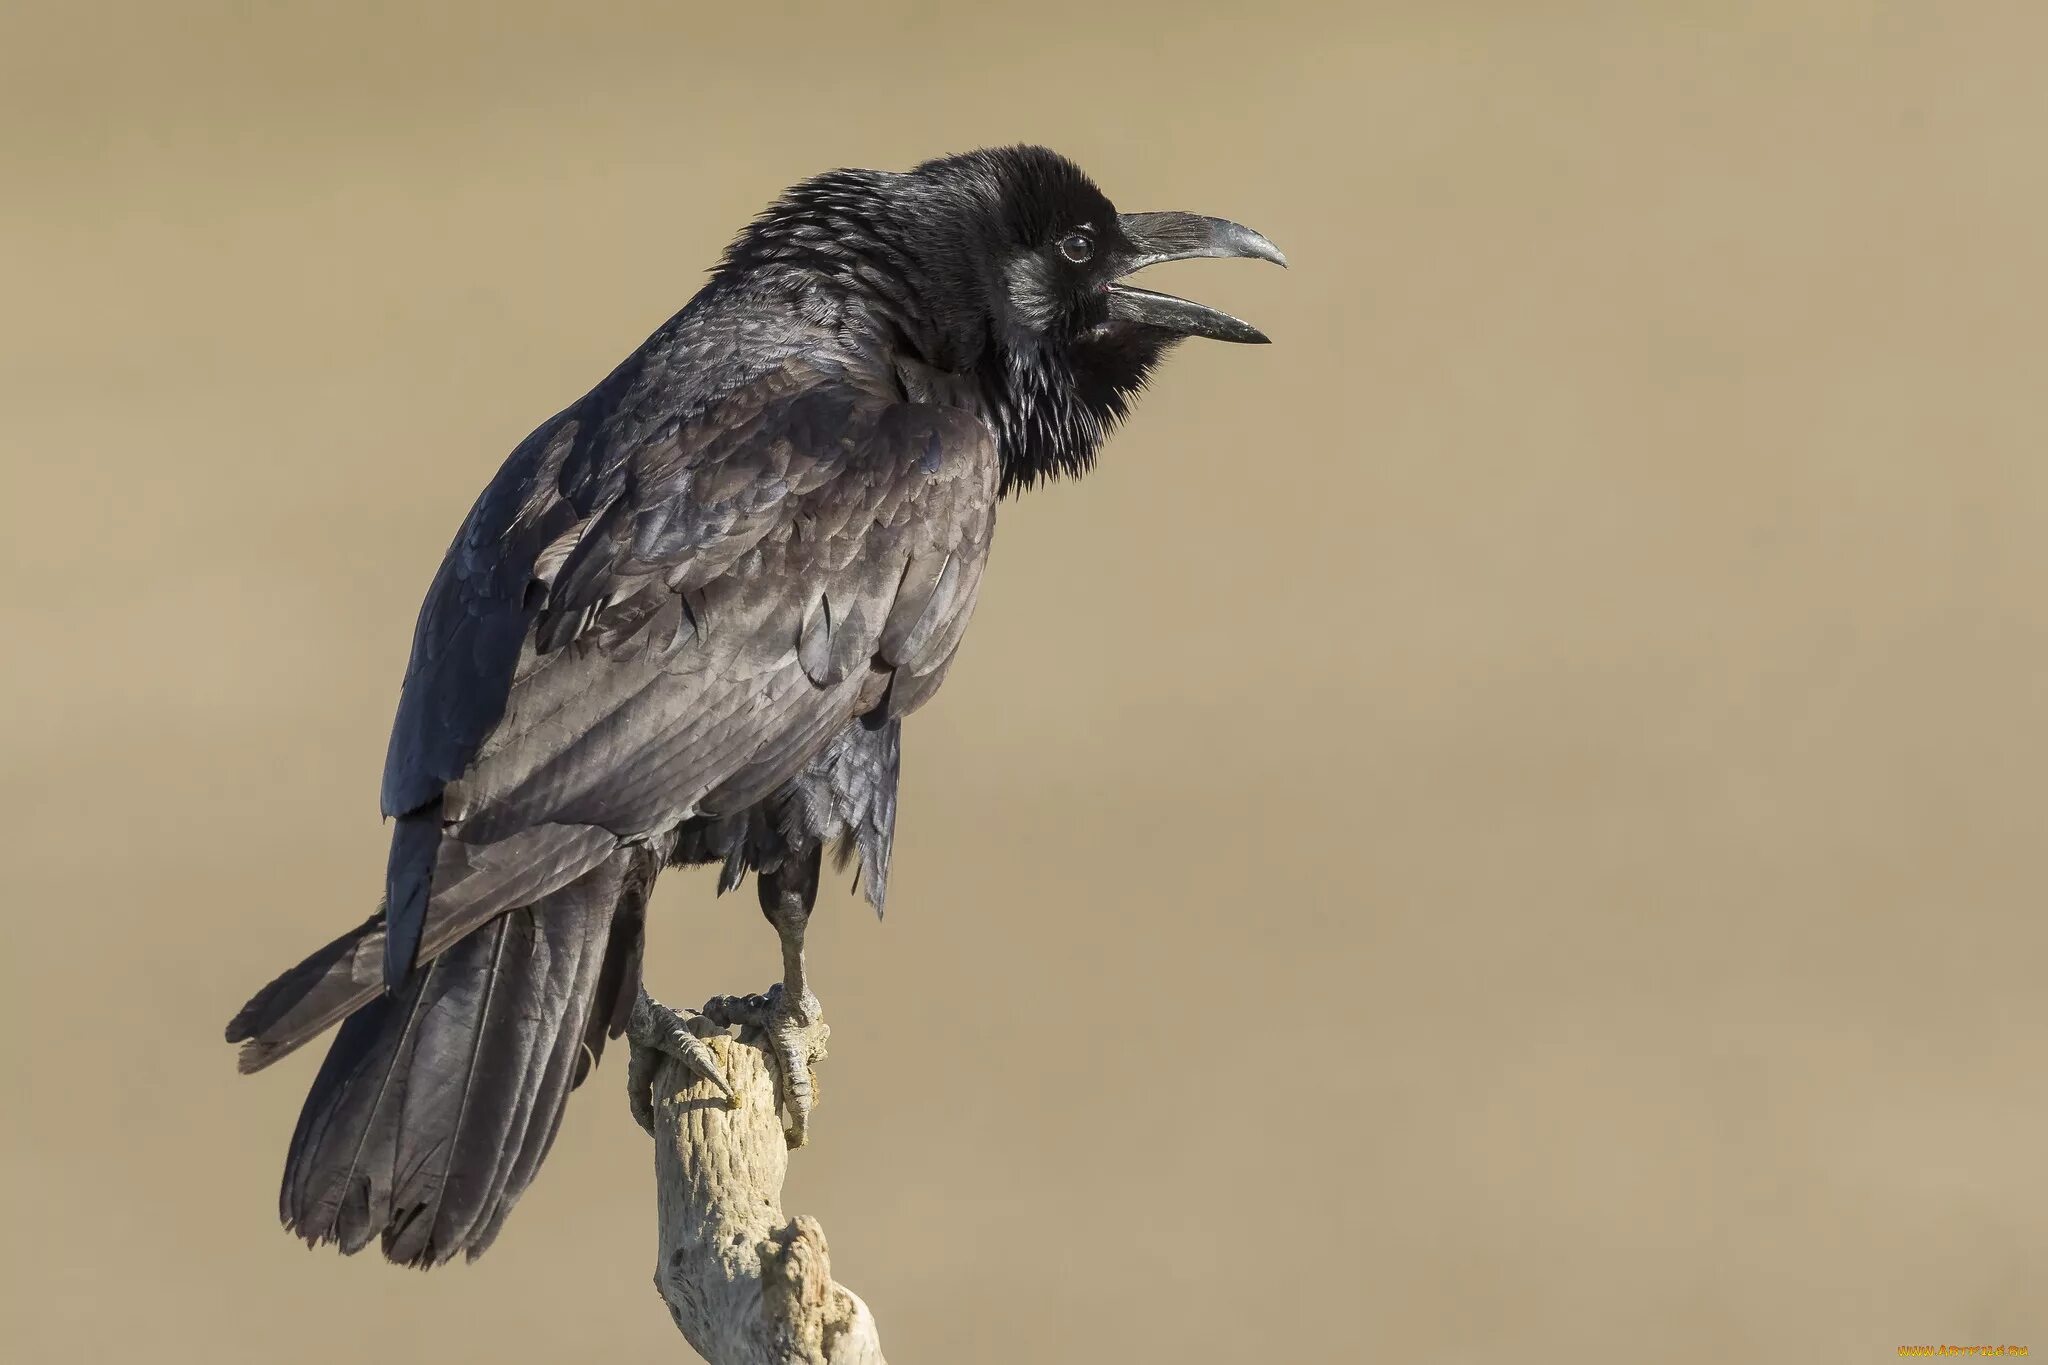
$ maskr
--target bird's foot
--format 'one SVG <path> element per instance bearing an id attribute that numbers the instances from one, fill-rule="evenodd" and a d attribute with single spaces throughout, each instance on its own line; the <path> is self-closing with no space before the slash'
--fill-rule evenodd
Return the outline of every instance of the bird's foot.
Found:
<path id="1" fill-rule="evenodd" d="M 718 997 L 706 1003 L 702 1016 L 716 1024 L 757 1028 L 763 1033 L 777 1071 L 779 1105 L 788 1120 L 784 1138 L 792 1149 L 805 1145 L 810 1113 L 817 1103 L 818 1089 L 814 1072 L 814 1064 L 825 1059 L 829 1030 L 823 1020 L 820 1002 L 807 990 L 793 995 L 780 983 L 764 994 Z"/>
<path id="2" fill-rule="evenodd" d="M 653 1079 L 663 1057 L 678 1059 L 722 1093 L 729 1108 L 737 1104 L 737 1097 L 711 1049 L 700 1033 L 723 1032 L 730 1024 L 710 1018 L 703 1012 L 676 1010 L 652 998 L 642 986 L 629 1017 L 627 1032 L 631 1048 L 628 1072 L 629 1101 L 634 1119 L 651 1137 L 653 1133 Z"/>

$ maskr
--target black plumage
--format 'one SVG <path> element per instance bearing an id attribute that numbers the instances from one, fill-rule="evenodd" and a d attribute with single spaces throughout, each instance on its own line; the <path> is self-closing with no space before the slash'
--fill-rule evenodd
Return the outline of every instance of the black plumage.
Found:
<path id="1" fill-rule="evenodd" d="M 284 1222 L 305 1238 L 355 1251 L 377 1238 L 392 1260 L 423 1266 L 487 1247 L 547 1152 L 570 1092 L 624 1026 L 637 992 L 645 901 L 662 865 L 718 863 L 724 890 L 751 872 L 785 877 L 795 922 L 777 925 L 799 953 L 821 849 L 856 858 L 876 909 L 886 898 L 902 721 L 944 678 L 975 604 L 1000 494 L 1084 469 L 1166 348 L 1187 335 L 1264 340 L 1227 315 L 1117 282 L 1151 262 L 1200 255 L 1280 256 L 1263 238 L 1232 223 L 1182 214 L 1120 215 L 1075 166 L 1045 149 L 1011 148 L 934 161 L 907 173 L 834 171 L 794 188 L 738 238 L 705 288 L 597 387 L 527 437 L 483 492 L 456 536 L 424 602 L 388 751 L 382 806 L 395 823 L 383 910 L 264 988 L 228 1026 L 247 1070 L 259 1069 L 341 1022 L 294 1135 L 280 1201 Z"/>

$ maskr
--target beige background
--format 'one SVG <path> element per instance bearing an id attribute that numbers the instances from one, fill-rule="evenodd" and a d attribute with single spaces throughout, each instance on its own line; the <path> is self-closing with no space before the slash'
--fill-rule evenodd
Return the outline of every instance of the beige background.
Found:
<path id="1" fill-rule="evenodd" d="M 730 233 L 782 186 L 811 172 L 1033 138 L 1074 154 L 1123 205 L 1235 215 L 1284 245 L 1295 269 L 1193 263 L 1164 278 L 1262 323 L 1276 346 L 1185 348 L 1092 478 L 1012 507 L 962 666 L 911 730 L 892 918 L 880 927 L 836 890 L 816 937 L 835 1043 L 791 1206 L 823 1216 L 841 1274 L 876 1307 L 895 1360 L 1876 1361 L 1915 1341 L 2048 1343 L 2048 1102 L 2041 1020 L 2048 365 L 2043 337 L 2048 9 L 2023 3 L 952 5 L 705 16 L 681 6 L 351 6 L 346 17 L 242 4 L 38 5 L 0 20 L 0 419 L 7 593 L 0 778 L 7 850 L 4 1352 L 11 1360 L 350 1361 L 676 1359 L 683 1350 L 651 1289 L 650 1161 L 608 1061 L 496 1250 L 426 1277 L 302 1250 L 272 1224 L 277 1169 L 315 1054 L 244 1082 L 218 1029 L 250 989 L 373 904 L 384 855 L 374 789 L 414 608 L 449 533 L 504 452 L 680 306 Z M 678 874 L 658 898 L 650 980 L 679 1002 L 770 979 L 773 940 L 751 906 Z"/>

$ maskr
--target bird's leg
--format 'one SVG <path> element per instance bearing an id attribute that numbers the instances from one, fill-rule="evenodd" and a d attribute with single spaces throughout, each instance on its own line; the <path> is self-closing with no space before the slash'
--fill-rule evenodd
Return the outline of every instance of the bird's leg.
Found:
<path id="1" fill-rule="evenodd" d="M 823 1021 L 821 1004 L 808 987 L 803 942 L 817 892 L 822 849 L 815 848 L 791 857 L 776 872 L 756 874 L 762 913 L 777 930 L 783 956 L 783 981 L 764 995 L 719 998 L 707 1003 L 704 1016 L 715 1022 L 749 1025 L 762 1029 L 777 1065 L 781 1105 L 789 1120 L 786 1137 L 792 1148 L 805 1144 L 809 1116 L 818 1095 L 812 1065 L 825 1058 L 829 1031 Z"/>
<path id="2" fill-rule="evenodd" d="M 693 1029 L 700 1026 L 721 1030 L 729 1026 L 694 1011 L 678 1011 L 653 999 L 642 985 L 631 1011 L 627 1031 L 631 1046 L 627 1082 L 632 1115 L 644 1130 L 653 1135 L 653 1078 L 663 1056 L 678 1058 L 723 1093 L 729 1106 L 736 1103 L 734 1092 L 711 1049 Z"/>

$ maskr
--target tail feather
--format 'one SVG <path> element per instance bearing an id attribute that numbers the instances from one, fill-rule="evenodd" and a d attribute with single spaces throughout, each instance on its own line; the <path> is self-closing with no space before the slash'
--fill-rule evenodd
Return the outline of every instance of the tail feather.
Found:
<path id="1" fill-rule="evenodd" d="M 646 845 L 633 853 L 622 879 L 612 930 L 597 987 L 597 1000 L 602 1004 L 591 1012 L 584 1035 L 582 1052 L 571 1086 L 579 1086 L 603 1056 L 607 1040 L 624 1035 L 640 987 L 646 910 L 655 880 L 665 860 L 661 849 Z M 610 1002 L 610 1009 L 602 1008 L 603 1002 Z"/>
<path id="2" fill-rule="evenodd" d="M 551 1056 L 543 1093 L 552 1093 L 561 1080 L 562 1067 L 568 1065 L 567 1090 L 578 1088 L 601 1058 L 607 1040 L 624 1034 L 640 984 L 646 904 L 665 857 L 657 850 L 643 847 L 630 853 L 616 896 L 616 908 L 580 1045 L 574 1049 L 559 1049 Z M 507 1188 L 515 1194 L 530 1185 L 559 1130 L 561 1110 L 558 1105 L 554 1122 L 544 1125 L 528 1124 L 516 1159 L 505 1166 Z M 479 1251 L 494 1241 L 514 1203 L 513 1198 L 498 1198 L 475 1242 Z"/>
<path id="3" fill-rule="evenodd" d="M 237 1067 L 244 1074 L 256 1072 L 294 1051 L 381 994 L 383 987 L 385 928 L 381 910 L 364 923 L 320 949 L 264 987 L 234 1017 L 226 1029 L 227 1042 L 242 1044 Z"/>
<path id="4" fill-rule="evenodd" d="M 404 925 L 420 964 L 427 964 L 499 915 L 524 906 L 541 904 L 620 854 L 610 835 L 587 825 L 542 825 L 490 845 L 473 846 L 445 837 L 437 846 L 422 844 L 405 828 L 394 838 L 394 850 L 409 849 L 422 885 L 431 868 L 433 895 L 421 918 Z M 319 950 L 259 991 L 227 1025 L 227 1041 L 243 1044 L 238 1064 L 243 1074 L 262 1070 L 368 1004 L 386 991 L 390 918 L 381 912 Z"/>
<path id="5" fill-rule="evenodd" d="M 636 993 L 648 850 L 622 850 L 526 907 L 498 916 L 441 951 L 394 992 L 381 996 L 382 959 L 369 924 L 289 972 L 237 1017 L 252 1048 L 272 1048 L 259 1065 L 295 1047 L 314 1020 L 346 1003 L 357 1011 L 345 1020 L 301 1113 L 280 1196 L 282 1220 L 310 1243 L 334 1242 L 351 1254 L 381 1236 L 385 1256 L 404 1264 L 431 1267 L 463 1251 L 473 1258 L 488 1246 L 553 1143 L 570 1091 L 588 1070 L 595 1049 Z"/>
<path id="6" fill-rule="evenodd" d="M 422 1093 L 418 1058 L 409 1081 L 408 1112 L 399 1136 L 399 1174 L 384 1250 L 387 1257 L 406 1264 L 433 1264 L 460 1250 L 481 1251 L 480 1231 L 526 1184 L 512 1188 L 519 1155 L 531 1143 L 551 1144 L 567 1105 L 567 1073 L 573 1068 L 609 929 L 609 904 L 594 911 L 581 934 L 543 934 L 533 912 L 518 912 L 504 918 L 489 969 L 473 988 L 469 1018 L 449 1020 L 447 1047 L 436 1050 L 427 1070 L 430 1086 L 452 1093 Z"/>

